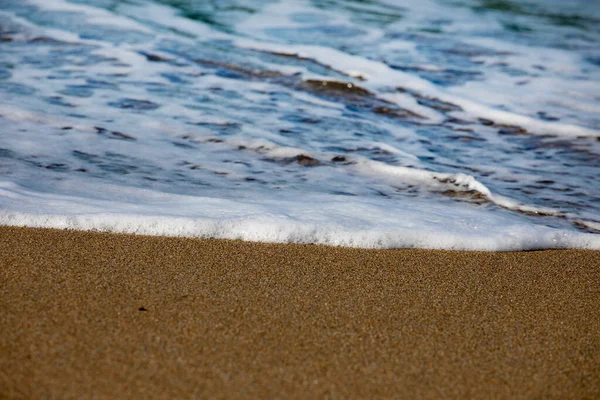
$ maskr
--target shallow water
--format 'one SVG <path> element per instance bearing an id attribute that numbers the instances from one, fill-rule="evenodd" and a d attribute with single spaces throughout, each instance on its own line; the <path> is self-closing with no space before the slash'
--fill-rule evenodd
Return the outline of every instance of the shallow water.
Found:
<path id="1" fill-rule="evenodd" d="M 415 247 L 498 250 L 572 247 L 600 249 L 600 7 L 593 1 L 440 0 L 436 1 L 350 0 L 277 1 L 109 0 L 0 0 L 0 223 L 188 236 L 219 237 L 281 242 L 303 242 L 365 247 Z"/>

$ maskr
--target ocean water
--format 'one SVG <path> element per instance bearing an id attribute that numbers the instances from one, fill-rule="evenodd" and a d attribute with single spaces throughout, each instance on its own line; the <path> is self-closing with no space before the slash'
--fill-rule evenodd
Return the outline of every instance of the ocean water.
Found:
<path id="1" fill-rule="evenodd" d="M 600 248 L 600 1 L 589 0 L 209 0 L 0 0 L 0 225 L 65 228 L 193 237 L 211 237 L 287 243 L 313 243 L 370 248 L 433 248 L 479 250 L 523 250 L 553 248 Z"/>

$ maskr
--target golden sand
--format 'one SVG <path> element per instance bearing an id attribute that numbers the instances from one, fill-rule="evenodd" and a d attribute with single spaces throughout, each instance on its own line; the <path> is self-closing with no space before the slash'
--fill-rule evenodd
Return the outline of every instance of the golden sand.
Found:
<path id="1" fill-rule="evenodd" d="M 391 398 L 600 398 L 600 251 L 554 251 L 498 253 L 415 250 L 366 250 L 306 245 L 286 245 L 0 227 L 0 398 Z"/>

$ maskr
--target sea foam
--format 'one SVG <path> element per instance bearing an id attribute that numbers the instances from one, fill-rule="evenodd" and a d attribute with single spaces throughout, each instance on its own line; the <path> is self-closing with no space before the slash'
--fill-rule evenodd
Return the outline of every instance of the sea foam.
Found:
<path id="1" fill-rule="evenodd" d="M 216 238 L 279 243 L 302 243 L 367 248 L 419 248 L 498 251 L 571 248 L 600 249 L 600 236 L 554 229 L 524 223 L 508 215 L 494 215 L 465 207 L 443 204 L 429 204 L 427 210 L 417 201 L 392 204 L 382 201 L 349 200 L 342 196 L 309 197 L 304 199 L 233 200 L 192 196 L 170 195 L 139 190 L 110 187 L 94 189 L 113 195 L 112 200 L 31 191 L 12 183 L 2 182 L 0 186 L 1 206 L 0 225 L 83 230 L 151 235 L 176 236 L 198 238 Z"/>

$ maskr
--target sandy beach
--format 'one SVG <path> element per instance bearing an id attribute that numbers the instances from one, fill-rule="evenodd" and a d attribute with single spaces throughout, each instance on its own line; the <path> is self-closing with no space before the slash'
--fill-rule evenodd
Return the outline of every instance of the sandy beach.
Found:
<path id="1" fill-rule="evenodd" d="M 235 241 L 168 238 L 71 231 L 1 227 L 0 232 L 0 398 L 551 398 L 600 398 L 600 251 L 553 251 L 497 253 L 414 250 L 366 250 L 305 245 L 260 244 Z"/>

